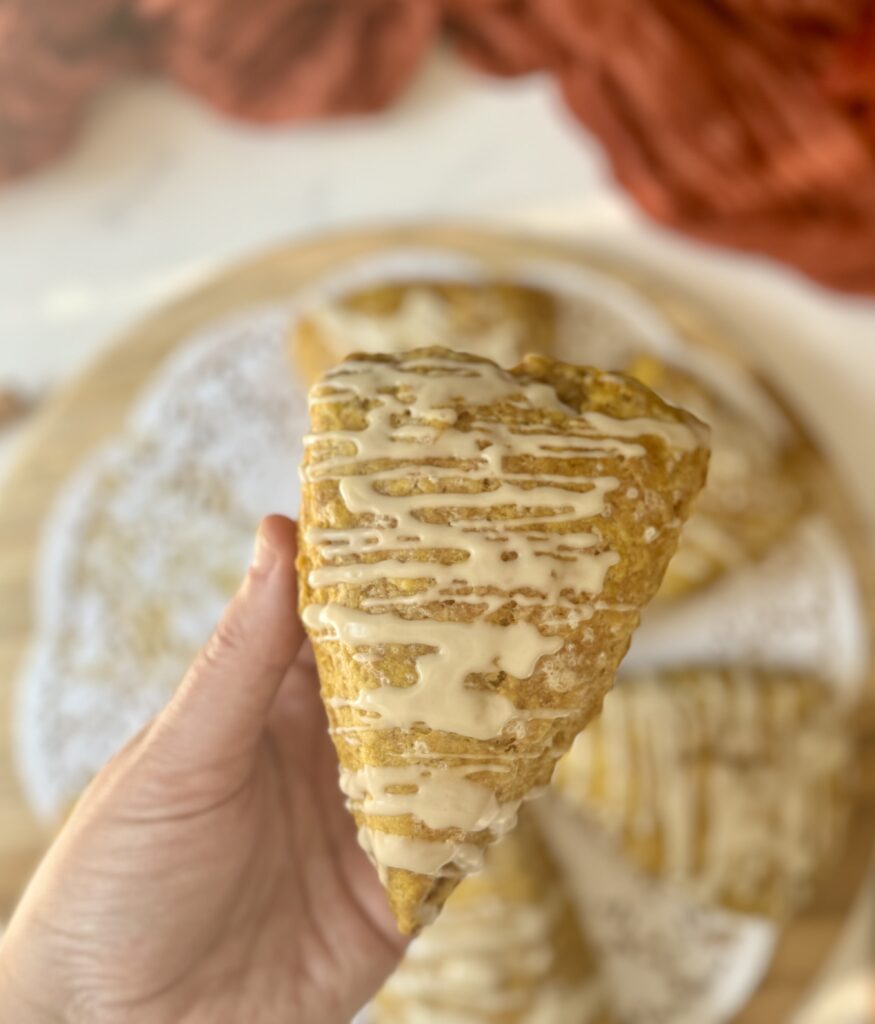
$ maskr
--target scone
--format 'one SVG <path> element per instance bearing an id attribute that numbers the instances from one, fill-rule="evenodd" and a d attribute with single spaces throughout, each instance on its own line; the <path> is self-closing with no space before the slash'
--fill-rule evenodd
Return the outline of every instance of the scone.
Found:
<path id="1" fill-rule="evenodd" d="M 377 866 L 402 932 L 413 932 L 431 920 L 462 876 L 480 867 L 485 847 L 512 827 L 522 797 L 549 782 L 555 761 L 599 708 L 645 603 L 656 591 L 708 464 L 707 431 L 694 417 L 661 401 L 649 389 L 628 378 L 531 357 L 509 372 L 484 359 L 435 347 L 398 355 L 356 356 L 326 374 L 309 395 L 312 432 L 305 441 L 299 563 L 301 616 L 312 640 L 345 791 L 364 847 Z"/>
<path id="2" fill-rule="evenodd" d="M 371 1024 L 607 1024 L 608 1017 L 604 989 L 562 877 L 531 817 L 523 812 L 517 829 L 487 852 L 483 871 L 464 880 L 449 900 L 439 920 L 413 942 L 401 964 L 378 995 L 371 1012 Z"/>
<path id="3" fill-rule="evenodd" d="M 294 323 L 290 338 L 290 350 L 293 363 L 308 385 L 352 353 L 399 353 L 426 346 L 441 346 L 482 356 L 506 367 L 514 366 L 528 353 L 550 355 L 557 326 L 556 300 L 546 292 L 529 286 L 501 282 L 475 283 L 422 280 L 386 284 L 355 291 L 310 309 Z"/>
<path id="4" fill-rule="evenodd" d="M 814 679 L 734 670 L 703 669 L 670 675 L 623 679 L 607 697 L 602 713 L 576 741 L 557 769 L 553 784 L 565 799 L 602 823 L 643 870 L 657 876 L 688 882 L 705 899 L 738 911 L 783 918 L 802 905 L 843 840 L 847 795 L 845 788 L 852 743 L 841 709 L 827 688 Z"/>
<path id="5" fill-rule="evenodd" d="M 724 572 L 763 555 L 777 541 L 784 537 L 810 504 L 796 465 L 792 444 L 769 436 L 757 422 L 729 403 L 703 381 L 674 366 L 650 356 L 640 356 L 627 367 L 627 372 L 655 390 L 664 399 L 691 411 L 711 427 L 711 456 L 708 481 L 681 536 L 677 553 L 668 566 L 659 597 L 677 597 L 705 585 Z"/>

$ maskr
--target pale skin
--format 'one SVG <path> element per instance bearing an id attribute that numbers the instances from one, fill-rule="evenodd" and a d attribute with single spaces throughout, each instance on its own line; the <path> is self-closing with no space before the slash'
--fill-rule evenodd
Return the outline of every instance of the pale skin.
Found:
<path id="1" fill-rule="evenodd" d="M 347 1024 L 397 964 L 406 943 L 395 927 L 376 873 L 356 843 L 354 823 L 343 805 L 311 653 L 296 614 L 295 529 L 291 520 L 270 516 L 260 527 L 252 566 L 214 634 L 163 711 L 100 772 L 75 809 L 33 878 L 0 945 L 0 1020 L 28 1024 Z"/>

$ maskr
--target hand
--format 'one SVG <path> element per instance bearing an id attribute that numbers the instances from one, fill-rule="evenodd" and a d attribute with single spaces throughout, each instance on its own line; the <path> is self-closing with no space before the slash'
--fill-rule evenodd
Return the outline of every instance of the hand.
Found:
<path id="1" fill-rule="evenodd" d="M 405 941 L 396 929 L 375 872 L 356 843 L 355 828 L 338 789 L 336 757 L 328 735 L 313 660 L 296 613 L 295 532 L 292 521 L 273 516 L 261 524 L 252 568 L 221 622 L 165 710 L 96 776 L 32 880 L 0 947 L 0 1020 L 25 1024 L 202 1024 L 346 1024 L 398 962 Z"/>

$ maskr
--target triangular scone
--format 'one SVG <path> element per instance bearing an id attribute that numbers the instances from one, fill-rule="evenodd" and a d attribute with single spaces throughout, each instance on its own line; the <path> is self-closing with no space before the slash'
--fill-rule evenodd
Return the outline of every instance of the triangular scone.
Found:
<path id="1" fill-rule="evenodd" d="M 748 669 L 701 669 L 624 678 L 607 697 L 601 715 L 580 735 L 556 769 L 554 784 L 565 800 L 605 826 L 635 863 L 649 874 L 687 883 L 704 900 L 746 913 L 782 918 L 801 907 L 840 849 L 845 829 L 852 739 L 842 708 L 827 686 L 812 678 Z"/>
<path id="2" fill-rule="evenodd" d="M 438 921 L 412 943 L 398 968 L 377 996 L 370 1016 L 374 1024 L 420 1024 L 424 1021 L 470 1024 L 524 1024 L 539 1021 L 560 1024 L 607 1024 L 606 990 L 582 932 L 564 878 L 551 856 L 531 814 L 522 813 L 516 830 L 487 851 L 483 871 L 464 880 L 450 897 Z"/>
<path id="3" fill-rule="evenodd" d="M 299 566 L 302 616 L 313 643 L 346 795 L 359 826 L 362 844 L 378 867 L 401 930 L 410 933 L 431 920 L 461 877 L 480 866 L 484 848 L 512 826 L 522 797 L 549 782 L 555 761 L 599 707 L 638 620 L 639 608 L 655 593 L 707 466 L 706 428 L 632 379 L 530 356 L 510 372 L 477 357 L 430 347 L 395 356 L 355 356 L 328 373 L 310 393 L 311 432 L 305 447 Z"/>
<path id="4" fill-rule="evenodd" d="M 474 283 L 422 279 L 376 285 L 353 291 L 305 310 L 294 322 L 288 345 L 293 363 L 308 385 L 353 352 L 397 354 L 427 345 L 451 345 L 455 351 L 471 352 L 507 367 L 515 365 L 528 353 L 548 354 L 554 344 L 558 318 L 557 299 L 543 290 L 516 283 L 496 281 Z"/>
<path id="5" fill-rule="evenodd" d="M 683 532 L 676 555 L 669 564 L 659 594 L 659 599 L 679 597 L 707 584 L 726 571 L 760 558 L 774 543 L 785 536 L 810 503 L 804 486 L 803 449 L 791 424 L 781 418 L 770 432 L 762 423 L 726 399 L 709 384 L 678 367 L 651 356 L 638 357 L 625 370 L 670 402 L 691 410 L 711 427 L 711 456 L 708 481 Z"/>

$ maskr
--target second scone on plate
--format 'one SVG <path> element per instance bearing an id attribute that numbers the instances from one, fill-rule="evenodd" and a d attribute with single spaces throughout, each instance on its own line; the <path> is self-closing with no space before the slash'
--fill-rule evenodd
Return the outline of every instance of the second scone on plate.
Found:
<path id="1" fill-rule="evenodd" d="M 646 873 L 684 883 L 705 901 L 741 912 L 782 919 L 801 909 L 834 862 L 843 842 L 847 816 L 852 741 L 843 708 L 829 688 L 816 678 L 740 667 L 698 669 L 623 678 L 606 698 L 601 716 L 577 739 L 558 767 L 553 782 L 565 801 L 602 825 L 626 855 Z"/>
<path id="2" fill-rule="evenodd" d="M 513 826 L 521 799 L 549 781 L 556 760 L 600 707 L 644 605 L 656 591 L 708 466 L 707 430 L 693 416 L 662 401 L 645 386 L 629 378 L 531 356 L 509 371 L 477 356 L 427 347 L 398 355 L 356 355 L 324 375 L 309 394 L 312 431 L 305 444 L 299 565 L 301 614 L 313 644 L 344 788 L 362 843 L 379 870 L 401 930 L 412 933 L 431 921 L 461 877 L 480 866 L 485 848 Z"/>
<path id="3" fill-rule="evenodd" d="M 485 357 L 505 367 L 515 366 L 527 353 L 553 355 L 558 325 L 557 300 L 546 291 L 519 283 L 495 281 L 473 283 L 449 280 L 411 280 L 397 283 L 390 282 L 348 292 L 338 298 L 313 305 L 295 323 L 289 341 L 291 360 L 308 385 L 313 384 L 322 374 L 355 352 L 396 354 L 427 345 L 437 345 Z"/>
<path id="4" fill-rule="evenodd" d="M 711 427 L 711 457 L 707 484 L 682 535 L 677 552 L 668 567 L 660 592 L 660 598 L 683 597 L 714 581 L 723 574 L 760 558 L 787 534 L 810 505 L 800 461 L 800 439 L 789 422 L 785 438 L 772 436 L 758 423 L 709 384 L 677 366 L 651 356 L 639 356 L 623 369 L 656 391 L 662 398 L 693 412 Z"/>
<path id="5" fill-rule="evenodd" d="M 372 1024 L 410 1024 L 458 1022 L 465 1024 L 528 1024 L 547 1021 L 551 1024 L 609 1024 L 607 994 L 593 955 L 580 928 L 571 894 L 531 811 L 523 807 L 516 831 L 488 850 L 483 871 L 463 881 L 450 898 L 439 920 L 412 943 L 401 963 L 377 996 L 371 1017 Z"/>

